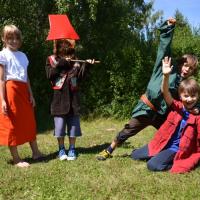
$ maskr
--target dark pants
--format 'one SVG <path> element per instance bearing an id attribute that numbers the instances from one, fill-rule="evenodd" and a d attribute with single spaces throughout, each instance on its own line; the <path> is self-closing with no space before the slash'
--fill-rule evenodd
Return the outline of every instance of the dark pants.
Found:
<path id="1" fill-rule="evenodd" d="M 169 149 L 165 149 L 161 151 L 161 152 L 156 155 L 152 157 L 149 156 L 148 145 L 146 145 L 142 147 L 142 148 L 134 150 L 131 155 L 131 158 L 135 160 L 148 160 L 147 163 L 147 168 L 152 171 L 160 171 L 169 170 L 172 166 L 174 158 L 176 154 L 177 153 Z"/>
<path id="2" fill-rule="evenodd" d="M 135 135 L 142 130 L 148 126 L 151 125 L 155 127 L 157 129 L 162 125 L 166 118 L 163 116 L 157 114 L 153 116 L 155 117 L 151 117 L 144 115 L 132 118 L 127 125 L 126 123 L 124 127 L 117 135 L 115 140 L 118 144 L 119 145 L 120 145 L 130 137 L 131 137 Z"/>

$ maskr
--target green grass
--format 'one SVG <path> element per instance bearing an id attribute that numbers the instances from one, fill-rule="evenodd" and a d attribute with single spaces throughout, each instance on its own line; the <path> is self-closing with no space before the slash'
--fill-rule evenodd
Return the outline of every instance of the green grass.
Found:
<path id="1" fill-rule="evenodd" d="M 154 173 L 147 170 L 145 162 L 134 161 L 129 158 L 122 156 L 126 153 L 130 154 L 133 148 L 139 147 L 147 143 L 154 133 L 155 129 L 149 127 L 134 137 L 130 138 L 124 145 L 116 150 L 113 158 L 103 162 L 95 160 L 95 155 L 106 147 L 112 140 L 118 131 L 122 128 L 125 121 L 119 121 L 111 119 L 98 119 L 91 121 L 82 121 L 81 124 L 83 132 L 83 137 L 77 140 L 77 148 L 79 152 L 79 158 L 75 161 L 67 161 L 62 162 L 57 159 L 57 143 L 55 139 L 52 135 L 52 130 L 40 133 L 38 136 L 38 143 L 41 150 L 47 155 L 47 159 L 43 162 L 33 163 L 29 169 L 20 169 L 9 164 L 10 156 L 7 147 L 0 147 L 1 156 L 0 157 L 0 200 L 18 199 L 41 200 L 51 199 L 62 200 L 123 200 L 146 199 L 166 200 L 176 199 L 180 200 L 185 199 L 199 199 L 200 183 L 200 167 L 190 173 L 180 175 L 176 175 L 165 172 Z M 29 146 L 26 144 L 19 147 L 19 151 L 22 157 L 30 161 L 31 153 Z M 116 130 L 106 130 L 111 128 Z"/>

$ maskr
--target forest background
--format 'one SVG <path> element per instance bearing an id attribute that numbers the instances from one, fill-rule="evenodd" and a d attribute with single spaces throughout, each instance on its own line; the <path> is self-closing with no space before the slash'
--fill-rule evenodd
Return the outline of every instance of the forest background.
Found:
<path id="1" fill-rule="evenodd" d="M 48 14 L 67 14 L 76 31 L 80 37 L 80 41 L 77 42 L 76 48 L 77 56 L 82 59 L 94 58 L 102 62 L 90 67 L 89 73 L 81 85 L 82 116 L 86 117 L 93 116 L 98 116 L 122 118 L 130 118 L 131 112 L 140 95 L 144 92 L 152 71 L 156 55 L 159 38 L 157 28 L 164 20 L 162 16 L 162 12 L 153 12 L 153 2 L 147 3 L 142 0 L 59 0 L 0 0 L 0 28 L 7 24 L 12 23 L 16 25 L 22 30 L 23 38 L 23 44 L 22 49 L 28 56 L 30 62 L 29 71 L 29 75 L 37 106 L 36 110 L 38 123 L 40 129 L 46 129 L 48 125 L 48 121 L 49 111 L 49 106 L 51 95 L 51 89 L 50 84 L 45 75 L 45 64 L 47 56 L 52 54 L 53 45 L 52 42 L 46 41 L 49 29 Z M 172 45 L 172 55 L 174 59 L 186 53 L 192 53 L 196 55 L 200 58 L 200 27 L 193 27 L 184 16 L 184 15 L 177 10 L 175 16 L 177 23 L 174 37 Z"/>

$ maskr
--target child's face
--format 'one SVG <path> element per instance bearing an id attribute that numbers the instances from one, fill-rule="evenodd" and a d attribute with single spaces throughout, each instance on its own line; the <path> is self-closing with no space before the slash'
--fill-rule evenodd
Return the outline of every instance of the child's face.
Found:
<path id="1" fill-rule="evenodd" d="M 66 51 L 69 47 L 69 42 L 68 41 L 63 39 L 64 40 L 60 40 L 59 42 L 58 49 L 60 55 L 66 55 Z"/>
<path id="2" fill-rule="evenodd" d="M 8 35 L 5 41 L 6 45 L 6 47 L 13 51 L 17 51 L 19 48 L 21 44 L 20 38 L 16 35 L 15 34 L 12 34 Z"/>
<path id="3" fill-rule="evenodd" d="M 66 49 L 70 47 L 70 43 L 66 40 L 64 39 L 59 41 L 59 45 L 61 49 Z"/>
<path id="4" fill-rule="evenodd" d="M 180 97 L 183 104 L 185 108 L 185 109 L 189 110 L 193 108 L 196 104 L 199 98 L 199 94 L 198 93 L 190 94 L 186 91 L 182 91 L 184 92 L 181 92 Z"/>
<path id="5" fill-rule="evenodd" d="M 181 77 L 186 78 L 187 78 L 192 75 L 193 75 L 195 68 L 192 61 L 189 59 L 187 59 L 187 62 L 184 62 L 181 68 Z"/>

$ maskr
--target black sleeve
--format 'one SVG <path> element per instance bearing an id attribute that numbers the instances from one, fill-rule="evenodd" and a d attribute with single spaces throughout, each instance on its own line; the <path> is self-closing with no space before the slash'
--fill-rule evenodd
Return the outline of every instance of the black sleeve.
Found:
<path id="1" fill-rule="evenodd" d="M 70 62 L 69 63 L 66 59 L 62 58 L 58 61 L 58 62 L 56 66 L 56 67 L 59 71 L 66 72 L 67 72 L 72 68 Z"/>

